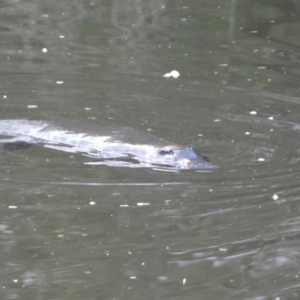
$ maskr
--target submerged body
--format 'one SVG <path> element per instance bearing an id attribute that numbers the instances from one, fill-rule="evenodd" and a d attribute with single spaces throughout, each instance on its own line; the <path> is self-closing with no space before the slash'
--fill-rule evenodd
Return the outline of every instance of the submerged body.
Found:
<path id="1" fill-rule="evenodd" d="M 0 135 L 9 137 L 11 138 L 0 139 L 0 143 L 8 145 L 40 144 L 44 144 L 45 147 L 73 153 L 81 153 L 86 156 L 99 159 L 100 161 L 91 164 L 102 164 L 115 166 L 144 167 L 164 166 L 179 169 L 194 169 L 211 170 L 217 168 L 205 158 L 195 153 L 192 149 L 177 145 L 169 145 L 165 142 L 150 135 L 138 133 L 134 130 L 129 128 L 124 128 L 108 131 L 102 135 L 98 134 L 78 133 L 58 127 L 49 122 L 43 121 L 13 120 L 0 120 Z M 98 131 L 101 132 L 101 127 Z"/>

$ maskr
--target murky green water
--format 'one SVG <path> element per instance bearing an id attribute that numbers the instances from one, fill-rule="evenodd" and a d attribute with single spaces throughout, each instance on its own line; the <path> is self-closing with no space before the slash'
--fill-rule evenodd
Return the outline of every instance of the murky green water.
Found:
<path id="1" fill-rule="evenodd" d="M 2 2 L 0 13 L 0 58 L 1 98 L 0 119 L 26 119 L 71 122 L 105 121 L 147 132 L 171 141 L 193 147 L 198 152 L 206 155 L 221 168 L 213 172 L 164 172 L 148 168 L 136 169 L 84 165 L 91 159 L 78 154 L 72 155 L 37 145 L 15 152 L 0 150 L 0 189 L 1 193 L 0 232 L 1 269 L 0 290 L 1 299 L 270 299 L 300 299 L 299 178 L 300 163 L 299 158 L 299 24 L 300 8 L 297 1 L 152 1 L 126 1 Z M 173 69 L 182 74 L 178 79 L 162 77 Z"/>

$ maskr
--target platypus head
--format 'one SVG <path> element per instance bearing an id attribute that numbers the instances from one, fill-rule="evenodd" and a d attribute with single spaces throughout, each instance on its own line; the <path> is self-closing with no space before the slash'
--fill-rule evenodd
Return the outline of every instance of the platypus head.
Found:
<path id="1" fill-rule="evenodd" d="M 174 146 L 169 146 L 158 149 L 156 157 L 159 164 L 175 167 L 175 168 L 180 170 L 185 169 L 193 169 L 212 170 L 218 168 L 218 167 L 210 163 L 208 159 L 195 153 L 192 148 L 181 148 Z"/>

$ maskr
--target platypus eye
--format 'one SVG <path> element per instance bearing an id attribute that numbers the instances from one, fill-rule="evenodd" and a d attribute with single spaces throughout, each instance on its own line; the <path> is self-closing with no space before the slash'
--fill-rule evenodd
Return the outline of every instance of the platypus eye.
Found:
<path id="1" fill-rule="evenodd" d="M 159 153 L 161 155 L 173 155 L 174 154 L 173 150 L 160 150 Z"/>

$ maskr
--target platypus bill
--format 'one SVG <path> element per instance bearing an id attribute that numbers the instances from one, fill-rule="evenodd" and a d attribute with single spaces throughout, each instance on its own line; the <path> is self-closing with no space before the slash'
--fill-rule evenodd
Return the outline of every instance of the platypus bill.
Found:
<path id="1" fill-rule="evenodd" d="M 77 133 L 72 130 L 57 127 L 50 122 L 42 121 L 14 120 L 0 120 L 0 135 L 12 137 L 8 139 L 0 139 L 0 143 L 3 143 L 7 149 L 24 148 L 28 145 L 33 144 L 44 144 L 45 147 L 67 152 L 76 153 L 81 153 L 86 156 L 97 159 L 100 161 L 87 163 L 95 165 L 101 164 L 120 167 L 124 166 L 129 167 L 140 167 L 163 168 L 179 170 L 189 169 L 204 170 L 212 170 L 218 167 L 209 162 L 207 158 L 197 154 L 192 149 L 177 145 L 169 145 L 164 141 L 146 133 L 142 133 L 130 128 L 125 128 L 115 129 L 108 131 L 99 127 L 99 133 L 91 135 L 87 133 Z M 100 134 L 103 130 L 104 134 Z"/>

